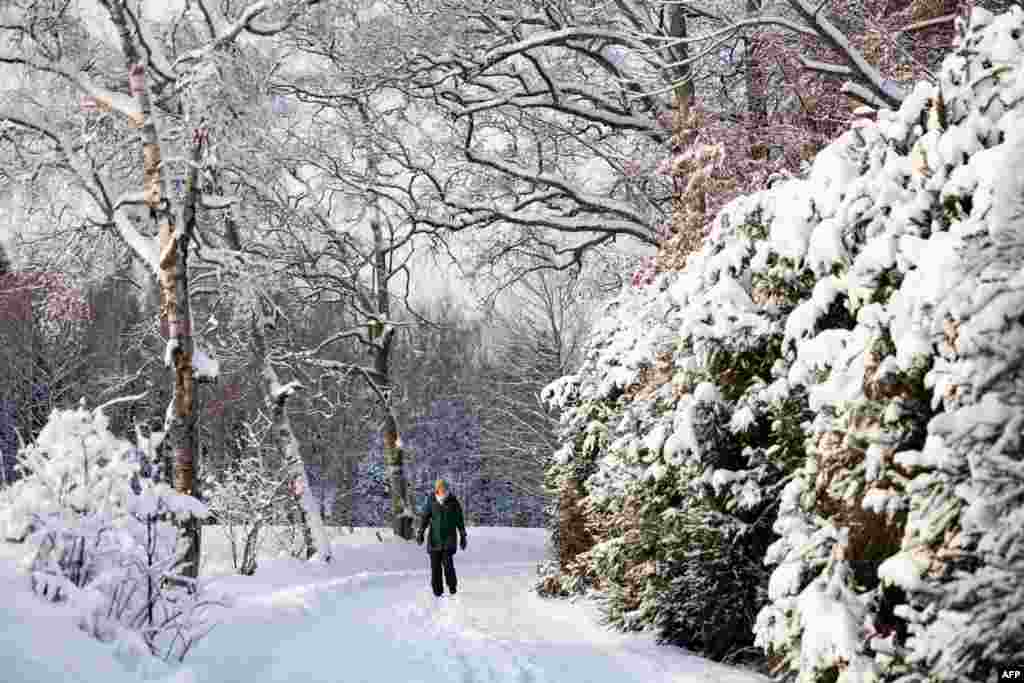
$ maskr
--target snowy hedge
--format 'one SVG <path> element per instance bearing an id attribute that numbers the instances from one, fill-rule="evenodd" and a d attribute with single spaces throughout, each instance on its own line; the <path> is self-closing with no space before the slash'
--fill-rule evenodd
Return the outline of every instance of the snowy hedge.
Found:
<path id="1" fill-rule="evenodd" d="M 153 658 L 180 661 L 210 627 L 206 608 L 212 604 L 196 583 L 181 576 L 175 520 L 192 516 L 205 517 L 208 511 L 202 504 L 144 476 L 136 446 L 111 434 L 108 419 L 101 410 L 90 411 L 82 407 L 72 410 L 55 410 L 35 441 L 17 454 L 21 477 L 1 494 L 0 526 L 6 538 L 27 541 L 27 563 L 34 592 L 51 601 L 67 601 L 76 608 L 80 628 L 99 640 L 117 643 L 118 652 L 132 666 L 150 666 Z"/>
<path id="2" fill-rule="evenodd" d="M 995 681 L 1003 667 L 1024 666 L 1024 132 L 1024 10 L 1018 7 L 998 17 L 976 8 L 934 83 L 918 83 L 901 107 L 844 134 L 820 153 L 806 175 L 732 202 L 718 214 L 701 249 L 688 258 L 683 271 L 660 274 L 649 287 L 623 292 L 594 332 L 581 370 L 547 387 L 545 398 L 560 409 L 563 441 L 548 475 L 557 495 L 559 565 L 541 581 L 542 591 L 558 593 L 591 585 L 601 597 L 609 620 L 624 628 L 657 628 L 663 638 L 721 657 L 755 639 L 777 666 L 804 681 Z M 578 519 L 574 540 L 565 537 L 571 519 Z M 580 550 L 564 552 L 570 539 Z"/>

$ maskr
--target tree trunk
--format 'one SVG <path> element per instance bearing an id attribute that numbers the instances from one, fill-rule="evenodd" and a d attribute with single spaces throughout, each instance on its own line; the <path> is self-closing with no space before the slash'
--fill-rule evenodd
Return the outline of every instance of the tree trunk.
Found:
<path id="1" fill-rule="evenodd" d="M 695 90 L 692 78 L 692 67 L 689 63 L 676 67 L 674 77 L 677 83 L 674 89 L 675 101 L 675 106 L 683 122 L 688 119 L 692 106 Z M 669 35 L 674 38 L 683 38 L 687 37 L 686 10 L 684 3 L 665 5 L 665 11 L 669 13 Z M 672 47 L 673 62 L 683 62 L 690 57 L 686 42 Z"/>
<path id="2" fill-rule="evenodd" d="M 174 454 L 174 487 L 177 492 L 187 495 L 196 495 L 195 484 L 196 455 L 198 451 L 198 443 L 194 410 L 195 398 L 192 360 L 193 354 L 193 339 L 191 333 L 191 315 L 188 282 L 188 246 L 195 220 L 194 207 L 186 207 L 180 240 L 175 237 L 173 221 L 163 221 L 160 228 L 161 263 L 162 318 L 166 320 L 169 333 L 169 343 L 173 346 L 174 386 L 174 420 L 169 434 Z M 183 547 L 184 575 L 194 578 L 198 576 L 201 536 L 201 526 L 198 519 L 190 517 L 182 522 L 181 537 Z M 193 149 L 194 161 L 198 158 L 200 150 L 198 146 Z M 159 150 L 157 146 L 156 163 L 159 164 Z M 196 175 L 193 167 L 190 175 Z"/>
<path id="3" fill-rule="evenodd" d="M 750 139 L 750 157 L 756 159 L 768 159 L 769 151 L 766 141 L 761 139 L 760 134 L 767 117 L 765 85 L 765 71 L 760 61 L 759 48 L 756 35 L 746 37 L 745 62 L 745 72 L 744 70 L 748 121 L 747 128 Z M 748 16 L 754 16 L 761 11 L 761 0 L 746 0 L 746 9 Z"/>
<path id="4" fill-rule="evenodd" d="M 382 432 L 385 464 L 389 470 L 392 508 L 392 524 L 395 535 L 406 540 L 411 540 L 413 536 L 413 507 L 409 499 L 404 467 L 404 457 L 399 441 L 397 418 L 391 405 L 391 387 L 389 369 L 390 353 L 394 337 L 394 329 L 388 324 L 380 333 L 380 339 L 374 344 L 374 368 L 377 382 L 383 398 L 385 419 Z M 390 313 L 390 297 L 388 287 L 387 250 L 384 243 L 383 229 L 375 219 L 371 224 L 374 239 L 375 253 L 374 273 L 377 298 L 377 311 L 381 321 L 388 321 Z"/>
<path id="5" fill-rule="evenodd" d="M 262 523 L 256 523 L 248 532 L 246 536 L 239 573 L 245 576 L 250 576 L 254 574 L 257 568 L 257 554 L 259 534 L 261 530 Z"/>
<path id="6" fill-rule="evenodd" d="M 396 536 L 407 540 L 412 538 L 413 514 L 407 503 L 408 499 L 407 483 L 404 474 L 404 455 L 402 449 L 397 445 L 398 433 L 394 417 L 389 409 L 389 414 L 385 422 L 384 435 L 384 452 L 385 462 L 390 475 L 393 524 L 393 529 Z"/>
<path id="7" fill-rule="evenodd" d="M 261 377 L 265 401 L 272 414 L 272 430 L 278 450 L 290 475 L 293 486 L 301 490 L 294 492 L 298 496 L 300 519 L 302 525 L 307 559 L 319 554 L 325 562 L 331 562 L 332 551 L 318 506 L 314 498 L 302 457 L 299 442 L 291 426 L 287 410 L 287 401 L 293 391 L 299 387 L 296 382 L 282 387 L 277 374 L 268 358 L 263 320 L 254 314 L 252 329 L 254 349 L 262 365 Z"/>
<path id="8" fill-rule="evenodd" d="M 341 459 L 333 509 L 335 522 L 339 526 L 352 527 L 354 523 L 353 510 L 353 491 L 355 486 L 357 463 L 357 459 L 346 450 L 340 454 Z"/>
<path id="9" fill-rule="evenodd" d="M 159 284 L 161 296 L 161 320 L 165 321 L 174 371 L 173 409 L 168 412 L 169 424 L 167 438 L 174 454 L 174 487 L 177 492 L 187 495 L 195 495 L 196 420 L 194 416 L 191 317 L 188 284 L 188 247 L 194 225 L 195 196 L 191 192 L 184 211 L 182 231 L 177 231 L 169 203 L 165 198 L 160 146 L 145 82 L 145 66 L 134 42 L 122 4 L 114 2 L 105 5 L 118 32 L 123 52 L 129 66 L 129 79 L 139 106 L 143 152 L 143 193 L 151 219 L 158 227 L 160 247 L 159 266 Z M 199 569 L 201 530 L 198 518 L 190 517 L 180 522 L 181 563 L 180 572 L 184 577 L 197 578 Z M 192 147 L 193 161 L 197 161 L 201 152 L 201 142 Z M 189 173 L 194 182 L 197 172 L 192 164 Z"/>

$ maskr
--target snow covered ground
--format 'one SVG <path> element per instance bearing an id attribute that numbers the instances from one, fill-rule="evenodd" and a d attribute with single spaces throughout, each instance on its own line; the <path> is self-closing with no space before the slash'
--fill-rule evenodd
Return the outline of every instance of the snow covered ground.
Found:
<path id="1" fill-rule="evenodd" d="M 216 589 L 234 596 L 234 605 L 224 608 L 218 627 L 191 653 L 181 670 L 138 669 L 131 674 L 117 658 L 116 647 L 94 642 L 76 630 L 68 609 L 43 604 L 29 592 L 15 559 L 24 548 L 0 543 L 0 657 L 0 678 L 11 683 L 118 682 L 158 677 L 176 683 L 319 683 L 442 683 L 756 683 L 766 678 L 709 662 L 676 649 L 656 646 L 648 635 L 611 633 L 598 624 L 592 605 L 540 599 L 531 590 L 536 563 L 543 558 L 546 531 L 533 529 L 471 528 L 469 549 L 456 555 L 460 595 L 436 600 L 429 589 L 428 559 L 422 547 L 394 540 L 390 532 L 359 528 L 352 534 L 334 529 L 335 562 L 328 566 L 283 559 L 264 559 L 254 577 L 232 576 L 226 544 L 220 530 L 206 529 L 204 571 Z"/>

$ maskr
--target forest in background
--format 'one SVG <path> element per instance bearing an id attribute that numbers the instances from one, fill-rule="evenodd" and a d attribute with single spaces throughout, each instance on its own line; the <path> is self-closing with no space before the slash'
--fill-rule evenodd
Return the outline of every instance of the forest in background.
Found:
<path id="1" fill-rule="evenodd" d="M 565 296 L 574 286 L 556 274 L 539 273 L 515 288 L 516 314 L 483 313 L 445 298 L 429 303 L 423 320 L 414 320 L 402 330 L 394 356 L 398 413 L 407 428 L 402 440 L 409 455 L 409 483 L 419 496 L 429 495 L 436 477 L 447 476 L 462 499 L 472 525 L 542 526 L 545 500 L 541 465 L 554 444 L 553 419 L 541 410 L 537 397 L 542 386 L 576 362 L 575 347 L 585 330 L 586 311 L 581 303 Z M 116 273 L 93 288 L 77 289 L 60 276 L 48 280 L 45 272 L 13 270 L 9 260 L 0 260 L 0 344 L 5 381 L 0 431 L 4 484 L 15 481 L 18 444 L 34 442 L 53 409 L 73 407 L 83 398 L 90 404 L 149 391 L 145 399 L 109 408 L 113 430 L 123 434 L 162 428 L 162 422 L 147 423 L 145 417 L 164 406 L 170 395 L 159 391 L 164 343 L 154 326 L 155 304 L 132 287 L 130 275 Z M 390 525 L 390 492 L 374 403 L 354 379 L 295 400 L 292 417 L 296 429 L 304 435 L 303 458 L 314 496 L 326 520 L 338 526 Z M 260 403 L 253 395 L 254 374 L 244 358 L 222 358 L 218 384 L 204 388 L 199 428 L 202 449 L 200 477 L 219 476 L 252 445 L 248 428 L 258 427 Z M 310 344 L 343 313 L 326 305 L 313 313 L 314 322 L 294 330 L 291 343 Z M 355 344 L 335 355 L 338 360 L 357 361 L 359 350 Z M 568 343 L 560 351 L 551 340 L 565 338 Z"/>

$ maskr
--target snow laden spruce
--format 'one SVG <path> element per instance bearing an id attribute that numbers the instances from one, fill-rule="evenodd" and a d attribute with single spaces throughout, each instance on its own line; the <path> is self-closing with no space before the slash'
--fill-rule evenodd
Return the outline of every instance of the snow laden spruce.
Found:
<path id="1" fill-rule="evenodd" d="M 118 654 L 130 667 L 152 669 L 154 658 L 180 662 L 195 643 L 209 631 L 208 609 L 213 603 L 197 584 L 179 575 L 175 520 L 187 516 L 207 517 L 206 507 L 190 496 L 178 494 L 167 485 L 141 475 L 136 446 L 113 435 L 102 409 L 92 411 L 82 408 L 54 411 L 35 442 L 18 452 L 19 479 L 3 492 L 0 526 L 5 538 L 25 542 L 33 591 L 53 601 L 67 601 L 77 609 L 79 627 L 100 641 L 116 643 Z"/>
<path id="2" fill-rule="evenodd" d="M 701 249 L 688 257 L 683 271 L 660 274 L 650 286 L 622 292 L 595 329 L 580 371 L 548 386 L 544 398 L 561 411 L 561 446 L 547 475 L 558 496 L 553 512 L 558 559 L 543 567 L 539 590 L 558 595 L 593 588 L 609 621 L 622 628 L 655 628 L 663 639 L 718 657 L 741 655 L 753 643 L 769 656 L 771 667 L 807 683 L 996 681 L 1005 667 L 1024 667 L 1024 39 L 1024 10 L 1017 6 L 999 17 L 975 8 L 934 83 L 919 82 L 898 111 L 879 111 L 875 122 L 861 122 L 821 152 L 805 175 L 733 201 L 718 214 Z"/>

